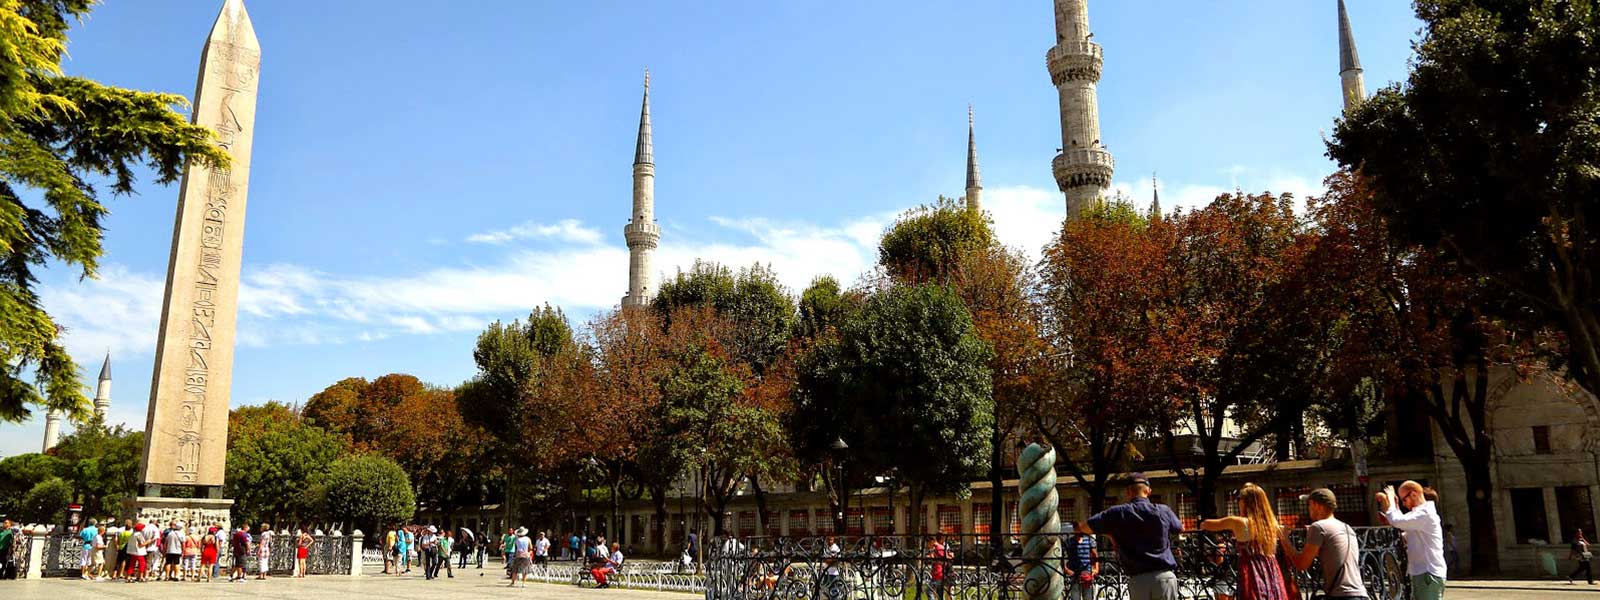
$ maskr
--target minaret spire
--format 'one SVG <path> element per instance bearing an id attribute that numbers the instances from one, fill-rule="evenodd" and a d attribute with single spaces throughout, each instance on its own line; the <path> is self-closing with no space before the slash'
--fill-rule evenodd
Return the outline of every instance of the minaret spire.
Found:
<path id="1" fill-rule="evenodd" d="M 1047 66 L 1058 93 L 1062 139 L 1061 151 L 1052 162 L 1052 170 L 1059 188 L 1065 195 L 1068 220 L 1084 209 L 1100 203 L 1111 183 L 1114 166 L 1112 155 L 1102 144 L 1098 114 L 1097 85 L 1103 69 L 1103 52 L 1101 46 L 1093 41 L 1089 27 L 1087 0 L 1054 0 L 1057 43 L 1047 53 Z"/>
<path id="2" fill-rule="evenodd" d="M 1356 47 L 1348 14 L 1344 0 L 1337 1 L 1338 20 L 1340 72 L 1344 111 L 1348 111 L 1358 106 L 1365 98 L 1363 72 Z"/>
<path id="3" fill-rule="evenodd" d="M 969 209 L 975 211 L 981 211 L 981 195 L 982 191 L 981 178 L 975 141 L 973 107 L 969 103 L 969 134 L 966 179 L 966 204 Z"/>
<path id="4" fill-rule="evenodd" d="M 1158 180 L 1154 171 L 1152 174 L 1152 202 L 1149 211 L 1150 218 L 1153 220 L 1159 220 L 1162 215 L 1162 211 L 1159 196 Z"/>
<path id="5" fill-rule="evenodd" d="M 660 229 L 654 219 L 654 185 L 653 144 L 649 108 L 649 72 L 646 68 L 644 76 L 644 89 L 633 170 L 633 198 L 632 217 L 624 232 L 630 256 L 628 294 L 621 299 L 623 307 L 647 305 L 656 288 L 652 282 L 652 256 L 659 243 Z"/>
<path id="6" fill-rule="evenodd" d="M 94 402 L 94 413 L 103 420 L 109 408 L 111 400 L 110 394 L 111 390 L 110 359 L 110 354 L 108 350 L 98 377 Z"/>

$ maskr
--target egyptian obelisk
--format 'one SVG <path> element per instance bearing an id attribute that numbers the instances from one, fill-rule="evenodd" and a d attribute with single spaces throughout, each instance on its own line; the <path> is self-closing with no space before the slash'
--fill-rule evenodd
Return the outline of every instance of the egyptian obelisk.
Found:
<path id="1" fill-rule="evenodd" d="M 230 502 L 220 498 L 224 479 L 229 402 L 244 222 L 261 50 L 241 0 L 226 0 L 202 50 L 192 121 L 214 129 L 219 143 L 233 158 L 228 168 L 191 162 L 182 177 L 157 346 L 141 467 L 142 495 L 134 501 L 140 514 L 160 518 L 169 515 L 195 522 L 216 520 L 216 509 L 225 520 Z M 194 499 L 163 499 L 162 486 L 195 487 Z"/>

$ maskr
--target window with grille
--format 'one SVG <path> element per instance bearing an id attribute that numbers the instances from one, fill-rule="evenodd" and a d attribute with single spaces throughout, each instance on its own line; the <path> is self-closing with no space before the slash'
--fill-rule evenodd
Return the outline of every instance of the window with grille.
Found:
<path id="1" fill-rule="evenodd" d="M 1336 514 L 1339 519 L 1353 526 L 1373 526 L 1373 519 L 1367 504 L 1368 495 L 1364 487 L 1356 484 L 1336 484 L 1328 487 L 1334 494 L 1337 505 Z"/>
<path id="2" fill-rule="evenodd" d="M 820 508 L 815 510 L 814 531 L 814 535 L 830 535 L 834 534 L 834 525 L 833 516 L 826 508 Z"/>
<path id="3" fill-rule="evenodd" d="M 1020 533 L 1020 511 L 1018 502 L 1010 502 L 1007 506 L 1007 510 L 1008 532 L 1014 535 Z"/>
<path id="4" fill-rule="evenodd" d="M 987 534 L 991 533 L 990 521 L 991 505 L 987 504 L 973 504 L 974 533 L 979 534 Z"/>
<path id="5" fill-rule="evenodd" d="M 847 509 L 845 522 L 846 530 L 846 535 L 855 536 L 859 536 L 864 535 L 864 511 L 859 507 Z"/>
<path id="6" fill-rule="evenodd" d="M 1542 488 L 1515 488 L 1509 490 L 1513 514 L 1515 539 L 1517 544 L 1528 544 L 1536 540 L 1549 543 L 1547 510 Z"/>
<path id="7" fill-rule="evenodd" d="M 893 528 L 893 515 L 888 507 L 872 507 L 870 510 L 870 518 L 872 525 L 873 531 L 875 535 L 889 535 L 894 533 Z"/>
<path id="8" fill-rule="evenodd" d="M 1192 493 L 1182 492 L 1177 495 L 1177 503 L 1174 509 L 1176 513 L 1183 525 L 1184 529 L 1191 530 L 1198 528 L 1198 515 L 1197 504 Z"/>
<path id="9" fill-rule="evenodd" d="M 1297 487 L 1281 487 L 1277 489 L 1274 509 L 1282 526 L 1289 528 L 1298 528 L 1304 523 L 1307 512 L 1306 503 L 1298 498 L 1302 495 L 1309 493 L 1309 489 L 1303 486 Z"/>
<path id="10" fill-rule="evenodd" d="M 811 534 L 809 520 L 809 513 L 805 510 L 791 510 L 789 513 L 789 535 L 794 536 L 805 536 Z"/>
<path id="11" fill-rule="evenodd" d="M 759 524 L 762 528 L 760 535 L 767 536 L 776 536 L 781 534 L 781 520 L 782 516 L 780 512 L 775 510 L 770 510 L 765 512 L 765 518 L 763 522 Z"/>
<path id="12" fill-rule="evenodd" d="M 1060 498 L 1058 506 L 1058 514 L 1063 532 L 1069 524 L 1076 525 L 1078 522 L 1078 518 L 1075 498 Z"/>
<path id="13" fill-rule="evenodd" d="M 945 534 L 961 534 L 961 507 L 958 505 L 939 505 L 937 511 L 937 532 Z"/>

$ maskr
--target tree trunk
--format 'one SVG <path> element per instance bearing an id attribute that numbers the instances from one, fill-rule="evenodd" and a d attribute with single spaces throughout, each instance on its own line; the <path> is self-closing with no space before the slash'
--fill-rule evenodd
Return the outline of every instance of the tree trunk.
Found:
<path id="1" fill-rule="evenodd" d="M 989 478 L 991 486 L 990 499 L 989 525 L 990 529 L 989 542 L 989 548 L 1002 548 L 1001 543 L 1003 527 L 1004 497 L 1002 465 L 1003 461 L 1004 442 L 1003 433 L 998 426 L 991 429 L 991 467 L 989 471 Z"/>
<path id="2" fill-rule="evenodd" d="M 1471 461 L 1463 456 L 1461 461 L 1466 474 L 1468 510 L 1472 544 L 1471 553 L 1471 573 L 1476 576 L 1492 575 L 1499 573 L 1498 540 L 1493 502 L 1493 486 L 1487 454 L 1473 453 Z"/>
<path id="3" fill-rule="evenodd" d="M 666 493 L 666 486 L 657 485 L 652 487 L 651 491 L 656 517 L 651 529 L 651 539 L 658 550 L 663 552 L 667 550 L 667 543 L 665 537 L 665 529 L 669 516 Z"/>
<path id="4" fill-rule="evenodd" d="M 757 507 L 757 535 L 762 536 L 770 535 L 767 530 L 769 526 L 768 519 L 768 512 L 767 497 L 765 492 L 760 483 L 759 477 L 751 477 L 750 480 L 754 495 Z"/>

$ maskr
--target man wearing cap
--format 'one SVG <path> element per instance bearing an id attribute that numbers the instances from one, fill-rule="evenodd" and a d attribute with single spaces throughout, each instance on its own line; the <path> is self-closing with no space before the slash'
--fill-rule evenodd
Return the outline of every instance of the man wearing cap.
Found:
<path id="1" fill-rule="evenodd" d="M 1360 550 L 1358 539 L 1352 527 L 1334 517 L 1338 502 L 1332 491 L 1326 488 L 1319 488 L 1300 498 L 1307 501 L 1312 522 L 1307 527 L 1305 548 L 1297 551 L 1287 536 L 1280 536 L 1280 546 L 1291 564 L 1298 570 L 1308 570 L 1314 559 L 1320 559 L 1322 580 L 1321 585 L 1322 598 L 1329 600 L 1354 600 L 1368 598 L 1367 591 L 1361 578 L 1359 562 Z"/>
<path id="2" fill-rule="evenodd" d="M 1416 481 L 1406 481 L 1400 486 L 1398 495 L 1392 485 L 1376 495 L 1377 504 L 1381 514 L 1388 523 L 1402 532 L 1407 554 L 1407 570 L 1411 583 L 1411 600 L 1439 600 L 1443 598 L 1447 572 L 1444 556 L 1442 523 L 1434 503 L 1425 497 L 1426 490 Z M 1408 512 L 1401 513 L 1402 505 Z"/>
<path id="3" fill-rule="evenodd" d="M 1129 600 L 1178 600 L 1179 584 L 1174 572 L 1177 567 L 1171 548 L 1171 536 L 1182 532 L 1182 524 L 1170 507 L 1149 501 L 1151 490 L 1148 479 L 1140 472 L 1129 477 L 1125 490 L 1128 502 L 1107 509 L 1091 517 L 1079 527 L 1087 535 L 1109 535 L 1117 545 L 1119 561 L 1129 578 Z"/>

